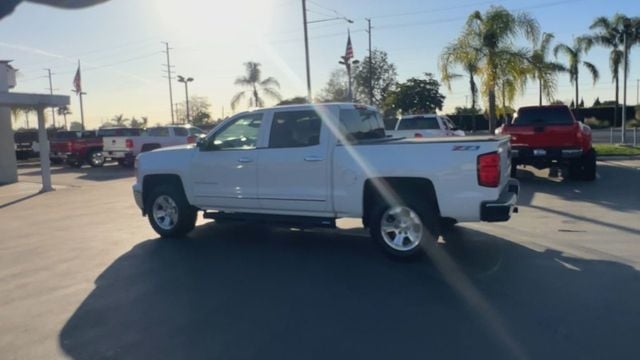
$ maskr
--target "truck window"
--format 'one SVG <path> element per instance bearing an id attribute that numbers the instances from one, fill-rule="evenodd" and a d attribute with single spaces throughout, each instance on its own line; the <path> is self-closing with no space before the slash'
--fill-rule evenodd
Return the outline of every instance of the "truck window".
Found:
<path id="1" fill-rule="evenodd" d="M 574 121 L 572 114 L 568 107 L 540 107 L 536 108 L 523 108 L 519 109 L 512 122 L 512 126 L 548 125 L 571 125 Z"/>
<path id="2" fill-rule="evenodd" d="M 398 130 L 439 130 L 440 128 L 438 121 L 436 117 L 413 117 L 409 118 L 403 118 L 399 121 Z"/>
<path id="3" fill-rule="evenodd" d="M 103 128 L 98 130 L 97 136 L 101 137 L 132 136 L 139 136 L 143 130 L 139 128 Z"/>
<path id="4" fill-rule="evenodd" d="M 75 139 L 80 137 L 80 133 L 75 131 L 59 131 L 54 135 L 54 139 L 59 140 L 64 140 Z"/>
<path id="5" fill-rule="evenodd" d="M 238 118 L 227 124 L 212 137 L 211 143 L 216 150 L 250 150 L 256 148 L 257 141 L 260 127 L 262 123 L 263 114 L 259 113 L 260 114 L 249 114 Z"/>
<path id="6" fill-rule="evenodd" d="M 191 127 L 190 129 L 189 127 L 189 134 L 192 135 L 199 136 L 197 135 L 202 135 L 205 133 L 199 128 L 195 127 Z"/>
<path id="7" fill-rule="evenodd" d="M 166 137 L 170 136 L 170 133 L 169 128 L 165 127 L 157 127 L 155 128 L 151 128 L 147 129 L 147 134 L 148 136 L 161 137 Z"/>
<path id="8" fill-rule="evenodd" d="M 340 118 L 341 130 L 348 141 L 356 141 L 370 139 L 384 138 L 385 136 L 384 124 L 378 112 L 373 110 L 365 109 L 347 109 L 345 110 L 340 110 Z"/>
<path id="9" fill-rule="evenodd" d="M 303 147 L 317 145 L 319 144 L 321 125 L 321 117 L 314 111 L 311 110 L 307 111 L 296 111 L 276 112 L 274 115 L 270 133 L 269 148 L 280 148 Z"/>
<path id="10" fill-rule="evenodd" d="M 189 135 L 189 131 L 185 128 L 179 127 L 175 127 L 173 128 L 175 136 L 187 136 Z"/>

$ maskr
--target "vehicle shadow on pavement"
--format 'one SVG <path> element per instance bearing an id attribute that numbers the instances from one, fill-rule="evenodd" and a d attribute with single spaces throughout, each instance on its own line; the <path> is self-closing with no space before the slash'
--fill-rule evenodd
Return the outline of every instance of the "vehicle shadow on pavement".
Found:
<path id="1" fill-rule="evenodd" d="M 190 359 L 289 359 L 518 358 L 639 358 L 638 335 L 640 331 L 640 276 L 634 268 L 621 263 L 573 258 L 553 250 L 539 252 L 495 236 L 461 227 L 448 234 L 438 251 L 450 258 L 477 296 L 471 297 L 439 272 L 431 259 L 403 263 L 387 259 L 368 238 L 323 232 L 290 232 L 249 225 L 217 225 L 213 223 L 199 227 L 184 239 L 142 241 L 110 265 L 95 281 L 95 287 L 59 332 L 59 344 L 66 354 L 75 359 L 115 358 Z"/>
<path id="2" fill-rule="evenodd" d="M 93 181 L 106 181 L 115 180 L 132 177 L 134 176 L 134 169 L 122 167 L 114 164 L 110 164 L 103 167 L 95 168 L 86 165 L 80 168 L 66 167 L 55 166 L 51 168 L 51 175 L 64 174 L 78 174 L 77 179 Z M 40 176 L 41 172 L 40 168 L 35 169 L 37 170 L 21 172 L 20 176 Z"/>

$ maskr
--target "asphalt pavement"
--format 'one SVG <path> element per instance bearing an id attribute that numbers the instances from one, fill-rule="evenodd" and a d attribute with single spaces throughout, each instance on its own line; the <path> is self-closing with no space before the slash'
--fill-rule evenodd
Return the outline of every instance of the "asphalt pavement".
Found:
<path id="1" fill-rule="evenodd" d="M 520 212 L 509 223 L 459 225 L 420 261 L 405 263 L 389 260 L 360 229 L 356 220 L 345 220 L 338 231 L 292 231 L 245 224 L 221 224 L 200 220 L 197 228 L 185 239 L 159 240 L 134 204 L 130 189 L 133 171 L 112 166 L 96 169 L 54 168 L 54 192 L 37 195 L 39 170 L 35 167 L 20 168 L 21 183 L 0 188 L 0 352 L 2 359 L 103 358 L 134 359 L 463 359 L 474 358 L 501 359 L 627 359 L 640 358 L 640 272 L 640 190 L 640 163 L 636 161 L 599 162 L 598 181 L 587 183 L 546 177 L 547 173 L 521 168 Z"/>

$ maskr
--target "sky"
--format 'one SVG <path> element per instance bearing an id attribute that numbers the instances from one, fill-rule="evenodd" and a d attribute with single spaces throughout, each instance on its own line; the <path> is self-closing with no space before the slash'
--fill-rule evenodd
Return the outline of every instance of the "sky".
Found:
<path id="1" fill-rule="evenodd" d="M 149 124 L 169 123 L 171 118 L 168 84 L 163 41 L 169 42 L 175 73 L 196 79 L 189 86 L 189 94 L 206 97 L 212 105 L 211 112 L 214 118 L 231 115 L 230 100 L 240 89 L 233 82 L 244 70 L 243 63 L 249 61 L 261 62 L 264 76 L 272 76 L 279 80 L 283 97 L 305 96 L 306 84 L 301 0 L 111 0 L 104 4 L 81 10 L 64 10 L 28 3 L 19 4 L 14 13 L 0 20 L 0 60 L 13 60 L 12 65 L 19 69 L 18 86 L 12 91 L 46 93 L 49 85 L 44 68 L 52 69 L 54 93 L 71 95 L 71 121 L 79 120 L 79 105 L 77 97 L 71 93 L 73 77 L 80 59 L 82 66 L 85 119 L 88 128 L 97 127 L 119 113 L 129 117 L 149 116 Z M 429 0 L 308 0 L 308 21 L 320 20 L 342 16 L 352 19 L 354 24 L 339 20 L 309 24 L 312 90 L 316 95 L 324 86 L 332 70 L 339 68 L 338 59 L 344 54 L 348 29 L 350 30 L 356 59 L 366 56 L 368 45 L 365 18 L 372 18 L 372 48 L 387 51 L 390 59 L 396 65 L 400 81 L 430 72 L 438 76 L 438 58 L 443 48 L 459 34 L 468 15 L 475 10 L 484 11 L 492 5 L 501 5 L 510 10 L 528 12 L 538 20 L 542 31 L 555 33 L 556 42 L 570 43 L 574 37 L 589 32 L 588 27 L 596 16 L 611 16 L 618 12 L 631 16 L 640 16 L 640 0 L 504 0 L 498 1 L 464 0 L 435 1 Z M 595 86 L 583 71 L 579 90 L 586 104 L 592 104 L 597 96 L 602 101 L 615 98 L 608 63 L 608 50 L 594 47 L 586 58 L 600 69 L 601 79 Z M 442 88 L 445 97 L 445 112 L 469 103 L 467 81 L 460 80 L 453 83 L 452 91 Z M 640 46 L 632 50 L 628 92 L 629 103 L 636 103 L 636 79 L 640 78 Z M 567 75 L 560 75 L 556 98 L 570 102 L 574 92 Z M 515 107 L 537 103 L 537 84 L 531 83 L 515 103 Z M 184 85 L 173 81 L 174 103 L 185 101 Z M 18 119 L 14 126 L 24 126 L 24 119 Z"/>

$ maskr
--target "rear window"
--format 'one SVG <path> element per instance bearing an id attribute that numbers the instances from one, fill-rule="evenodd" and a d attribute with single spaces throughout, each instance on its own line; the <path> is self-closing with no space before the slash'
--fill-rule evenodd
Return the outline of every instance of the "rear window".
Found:
<path id="1" fill-rule="evenodd" d="M 340 110 L 340 121 L 343 133 L 349 141 L 356 141 L 360 140 L 384 138 L 385 136 L 384 124 L 378 112 L 373 110 L 365 109 L 347 109 L 345 110 Z"/>
<path id="2" fill-rule="evenodd" d="M 570 110 L 566 107 L 551 107 L 547 108 L 525 108 L 519 109 L 513 120 L 512 125 L 517 126 L 540 125 L 569 125 L 573 124 L 574 120 Z"/>
<path id="3" fill-rule="evenodd" d="M 98 136 L 108 137 L 131 136 L 139 136 L 143 130 L 139 128 L 105 128 L 98 131 Z"/>
<path id="4" fill-rule="evenodd" d="M 63 132 L 58 132 L 54 135 L 54 139 L 59 140 L 64 140 L 75 139 L 80 137 L 81 132 L 69 131 L 61 131 Z"/>
<path id="5" fill-rule="evenodd" d="M 205 133 L 200 128 L 194 127 L 190 127 L 189 129 L 190 135 L 202 135 Z"/>
<path id="6" fill-rule="evenodd" d="M 162 137 L 166 137 L 170 136 L 169 128 L 163 127 L 158 127 L 156 128 L 151 128 L 147 129 L 147 132 L 146 132 L 148 136 Z"/>
<path id="7" fill-rule="evenodd" d="M 436 117 L 413 117 L 411 118 L 407 118 L 401 119 L 398 126 L 398 130 L 436 130 L 440 129 L 438 121 Z"/>
<path id="8" fill-rule="evenodd" d="M 14 139 L 15 143 L 30 143 L 36 141 L 38 141 L 38 133 L 36 132 L 17 132 L 15 133 L 14 134 Z"/>

